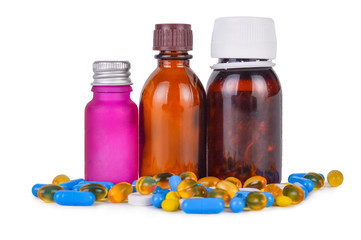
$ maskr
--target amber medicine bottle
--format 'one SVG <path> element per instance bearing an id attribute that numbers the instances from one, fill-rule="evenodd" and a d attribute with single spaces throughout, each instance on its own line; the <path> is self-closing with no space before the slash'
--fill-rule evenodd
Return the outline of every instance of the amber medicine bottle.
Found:
<path id="1" fill-rule="evenodd" d="M 159 173 L 168 172 L 175 174 L 179 174 L 185 171 L 191 171 L 196 173 L 200 177 L 205 176 L 206 171 L 205 140 L 206 142 L 205 111 L 206 95 L 203 87 L 198 78 L 189 66 L 189 60 L 193 57 L 187 53 L 192 49 L 192 33 L 191 26 L 187 24 L 156 24 L 154 32 L 154 40 L 153 49 L 160 51 L 155 57 L 158 61 L 158 66 L 150 76 L 145 84 L 141 95 L 140 106 L 140 131 L 139 135 L 140 141 L 139 165 L 140 176 L 152 176 Z"/>
<path id="2" fill-rule="evenodd" d="M 273 69 L 274 64 L 272 60 L 276 58 L 276 40 L 274 24 L 273 20 L 268 18 L 244 17 L 217 18 L 214 25 L 211 50 L 212 57 L 220 59 L 213 67 L 213 72 L 210 77 L 207 89 L 207 117 L 208 125 L 207 129 L 208 155 L 208 174 L 222 179 L 231 176 L 237 177 L 243 182 L 248 178 L 255 175 L 264 176 L 268 182 L 280 182 L 281 178 L 282 152 L 282 96 L 280 83 Z"/>

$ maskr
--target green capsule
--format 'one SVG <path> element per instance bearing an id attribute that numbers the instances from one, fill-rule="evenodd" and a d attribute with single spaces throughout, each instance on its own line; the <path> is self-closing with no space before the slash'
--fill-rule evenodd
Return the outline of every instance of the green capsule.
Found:
<path id="1" fill-rule="evenodd" d="M 310 172 L 303 176 L 303 178 L 305 178 L 311 180 L 314 184 L 314 190 L 321 189 L 319 188 L 323 187 L 324 183 L 324 178 L 320 175 L 318 173 Z"/>
<path id="2" fill-rule="evenodd" d="M 53 203 L 54 201 L 54 199 L 53 198 L 55 193 L 60 190 L 64 190 L 64 188 L 58 185 L 52 184 L 48 184 L 43 186 L 38 190 L 38 197 L 45 202 L 49 203 Z"/>
<path id="3" fill-rule="evenodd" d="M 102 200 L 106 197 L 108 192 L 107 189 L 107 188 L 100 184 L 94 183 L 90 183 L 82 186 L 79 191 L 91 192 L 95 195 L 96 201 Z"/>
<path id="4" fill-rule="evenodd" d="M 265 195 L 263 193 L 259 192 L 252 192 L 247 195 L 246 202 L 247 206 L 252 210 L 261 210 L 266 207 L 267 203 L 267 199 Z"/>

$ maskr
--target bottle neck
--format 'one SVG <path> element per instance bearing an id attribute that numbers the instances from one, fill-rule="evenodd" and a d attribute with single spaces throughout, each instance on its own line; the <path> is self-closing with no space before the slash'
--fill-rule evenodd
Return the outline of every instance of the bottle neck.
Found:
<path id="1" fill-rule="evenodd" d="M 221 58 L 217 61 L 219 62 L 211 67 L 214 69 L 222 69 L 241 68 L 251 68 L 268 67 L 272 67 L 276 64 L 272 62 L 272 59 L 259 59 L 239 58 Z"/>
<path id="2" fill-rule="evenodd" d="M 159 67 L 168 68 L 180 68 L 189 67 L 189 61 L 192 57 L 192 55 L 189 55 L 187 51 L 160 51 L 160 53 L 154 57 L 159 60 L 158 61 L 158 65 Z"/>
<path id="3" fill-rule="evenodd" d="M 124 86 L 93 86 L 91 90 L 93 94 L 94 99 L 104 101 L 121 101 L 130 99 L 130 94 L 132 90 L 132 87 L 128 85 Z"/>

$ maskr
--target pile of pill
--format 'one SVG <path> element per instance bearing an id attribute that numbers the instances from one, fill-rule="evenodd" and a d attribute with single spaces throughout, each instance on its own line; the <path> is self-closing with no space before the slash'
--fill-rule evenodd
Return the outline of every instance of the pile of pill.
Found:
<path id="1" fill-rule="evenodd" d="M 32 189 L 33 195 L 48 203 L 54 202 L 61 205 L 76 206 L 90 206 L 96 201 L 109 201 L 113 203 L 127 202 L 132 205 L 153 206 L 168 211 L 182 210 L 186 213 L 194 213 L 205 214 L 222 212 L 225 208 L 229 208 L 236 213 L 246 210 L 253 210 L 257 211 L 272 206 L 286 207 L 294 204 L 298 204 L 308 197 L 309 193 L 324 187 L 325 179 L 322 174 L 313 172 L 305 173 L 295 173 L 290 175 L 287 183 L 275 183 L 267 184 L 267 180 L 261 176 L 254 176 L 246 180 L 243 185 L 239 178 L 229 177 L 223 180 L 211 176 L 198 179 L 194 172 L 184 172 L 178 176 L 171 173 L 159 173 L 153 177 L 147 176 L 140 177 L 131 184 L 124 182 L 115 185 L 109 182 L 86 181 L 82 179 L 71 180 L 65 175 L 59 175 L 54 178 L 52 184 L 35 184 Z M 327 182 L 332 187 L 337 187 L 343 183 L 343 174 L 336 169 L 327 174 Z"/>

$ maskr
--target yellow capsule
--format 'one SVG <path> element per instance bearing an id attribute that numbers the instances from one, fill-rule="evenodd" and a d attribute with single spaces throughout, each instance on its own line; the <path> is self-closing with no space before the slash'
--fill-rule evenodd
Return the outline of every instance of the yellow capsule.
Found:
<path id="1" fill-rule="evenodd" d="M 171 192 L 168 192 L 165 198 L 167 201 L 168 199 L 179 200 L 180 198 L 180 197 L 178 193 L 174 191 L 169 191 Z"/>
<path id="2" fill-rule="evenodd" d="M 122 182 L 115 185 L 111 188 L 108 194 L 108 198 L 111 202 L 115 203 L 119 203 L 122 202 L 126 200 L 129 194 L 133 192 L 133 188 L 132 185 L 126 182 Z"/>
<path id="3" fill-rule="evenodd" d="M 235 187 L 242 188 L 242 183 L 238 178 L 234 177 L 229 177 L 224 180 L 231 182 L 237 186 Z"/>
<path id="4" fill-rule="evenodd" d="M 198 181 L 198 179 L 195 173 L 188 171 L 189 172 L 184 172 L 179 175 L 180 176 L 182 180 L 187 179 L 191 179 L 195 181 Z"/>
<path id="5" fill-rule="evenodd" d="M 165 211 L 169 211 L 170 212 L 175 211 L 179 209 L 179 200 L 173 199 L 167 199 L 162 202 L 161 206 Z"/>
<path id="6" fill-rule="evenodd" d="M 292 201 L 293 200 L 289 197 L 285 196 L 281 196 L 277 197 L 275 202 L 277 203 L 275 204 L 281 207 L 286 207 L 290 205 L 291 205 Z"/>
<path id="7" fill-rule="evenodd" d="M 71 179 L 67 176 L 63 174 L 59 174 L 61 175 L 58 175 L 53 179 L 52 184 L 58 185 L 63 183 L 71 181 L 69 180 Z"/>
<path id="8" fill-rule="evenodd" d="M 177 191 L 180 197 L 185 198 L 192 198 L 196 193 L 198 188 L 197 183 L 197 182 L 191 179 L 186 179 L 182 181 L 181 181 L 177 188 Z"/>
<path id="9" fill-rule="evenodd" d="M 329 184 L 333 187 L 337 187 L 343 183 L 343 179 L 344 179 L 343 175 L 340 171 L 336 170 L 333 170 L 329 172 L 327 176 L 327 180 Z"/>
<path id="10" fill-rule="evenodd" d="M 230 194 L 231 198 L 233 198 L 239 190 L 233 183 L 226 180 L 222 180 L 220 181 L 216 184 L 216 188 L 225 190 L 226 191 Z"/>
<path id="11" fill-rule="evenodd" d="M 205 177 L 198 180 L 198 184 L 199 183 L 206 187 L 215 187 L 216 185 L 220 180 L 219 178 L 211 176 L 207 177 Z"/>
<path id="12" fill-rule="evenodd" d="M 267 183 L 267 181 L 264 177 L 260 176 L 254 176 L 246 180 L 243 186 L 245 188 L 256 188 L 260 190 L 266 187 Z"/>

